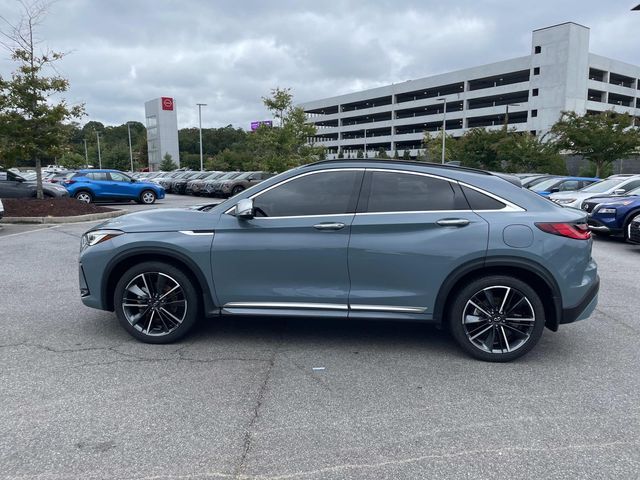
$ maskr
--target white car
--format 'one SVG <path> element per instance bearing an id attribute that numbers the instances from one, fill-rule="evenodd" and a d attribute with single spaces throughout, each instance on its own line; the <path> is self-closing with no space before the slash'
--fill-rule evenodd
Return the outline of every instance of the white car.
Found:
<path id="1" fill-rule="evenodd" d="M 590 185 L 578 191 L 564 192 L 559 192 L 551 194 L 549 198 L 556 203 L 565 207 L 581 208 L 584 201 L 590 198 L 611 195 L 623 195 L 636 188 L 640 187 L 640 174 L 628 177 L 619 177 L 609 178 Z"/>

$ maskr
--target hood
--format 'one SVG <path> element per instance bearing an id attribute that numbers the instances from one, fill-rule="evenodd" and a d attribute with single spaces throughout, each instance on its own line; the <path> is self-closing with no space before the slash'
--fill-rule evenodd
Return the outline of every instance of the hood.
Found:
<path id="1" fill-rule="evenodd" d="M 587 192 L 573 191 L 569 191 L 565 192 L 558 192 L 550 194 L 549 196 L 551 199 L 562 198 L 571 198 L 582 199 L 589 198 L 597 194 Z"/>
<path id="2" fill-rule="evenodd" d="M 605 203 L 616 203 L 625 201 L 628 202 L 634 202 L 640 200 L 640 196 L 634 195 L 629 196 L 621 195 L 613 196 L 615 195 L 608 195 L 606 196 L 601 196 L 589 198 L 587 201 L 590 203 L 596 203 L 600 204 Z"/>
<path id="3" fill-rule="evenodd" d="M 128 233 L 141 232 L 166 232 L 186 230 L 210 230 L 214 229 L 220 217 L 212 212 L 205 212 L 183 209 L 157 209 L 132 213 L 115 218 L 99 225 L 99 228 L 111 228 L 121 230 Z"/>

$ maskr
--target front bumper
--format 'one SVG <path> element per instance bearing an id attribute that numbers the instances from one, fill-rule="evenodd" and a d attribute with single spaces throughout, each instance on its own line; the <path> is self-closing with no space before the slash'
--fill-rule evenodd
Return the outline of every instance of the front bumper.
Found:
<path id="1" fill-rule="evenodd" d="M 593 231 L 598 232 L 616 234 L 621 232 L 623 230 L 620 228 L 616 225 L 611 225 L 610 223 L 606 223 L 598 219 L 592 217 L 588 217 L 587 222 L 588 228 Z"/>
<path id="2" fill-rule="evenodd" d="M 597 305 L 600 280 L 598 276 L 592 285 L 578 304 L 572 307 L 562 309 L 562 316 L 559 322 L 561 324 L 565 324 L 570 323 L 588 318 L 594 311 Z"/>

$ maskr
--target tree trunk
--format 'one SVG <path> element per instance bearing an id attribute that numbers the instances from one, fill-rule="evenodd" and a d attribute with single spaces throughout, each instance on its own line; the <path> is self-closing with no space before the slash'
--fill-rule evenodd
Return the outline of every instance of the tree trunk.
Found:
<path id="1" fill-rule="evenodd" d="M 35 160 L 36 176 L 36 199 L 43 199 L 44 197 L 43 191 L 42 176 L 42 170 L 41 159 L 37 156 Z"/>

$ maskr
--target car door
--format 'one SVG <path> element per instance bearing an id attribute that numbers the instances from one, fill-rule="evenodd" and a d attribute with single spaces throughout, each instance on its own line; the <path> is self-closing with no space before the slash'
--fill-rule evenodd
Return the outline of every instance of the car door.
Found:
<path id="1" fill-rule="evenodd" d="M 364 180 L 361 197 L 352 227 L 348 258 L 351 286 L 349 298 L 350 316 L 376 317 L 403 316 L 428 319 L 432 317 L 436 297 L 440 287 L 449 274 L 466 262 L 484 258 L 488 240 L 488 223 L 471 210 L 458 183 L 448 179 L 418 172 L 381 169 L 368 169 Z"/>
<path id="2" fill-rule="evenodd" d="M 28 197 L 32 196 L 32 191 L 23 181 L 18 181 L 16 175 L 8 171 L 0 171 L 0 198 L 11 198 Z"/>
<path id="3" fill-rule="evenodd" d="M 113 198 L 110 185 L 111 181 L 108 176 L 106 172 L 89 172 L 84 176 L 88 179 L 87 183 L 93 195 L 97 199 L 106 199 Z"/>
<path id="4" fill-rule="evenodd" d="M 363 168 L 353 168 L 307 172 L 282 181 L 253 195 L 255 217 L 250 219 L 235 218 L 232 209 L 222 214 L 215 231 L 212 256 L 212 269 L 217 297 L 224 311 L 235 313 L 276 313 L 286 315 L 311 315 L 318 314 L 346 317 L 349 286 L 347 258 L 350 229 L 364 172 Z"/>
<path id="5" fill-rule="evenodd" d="M 131 178 L 119 172 L 108 172 L 109 182 L 109 187 L 108 189 L 110 196 L 118 198 L 133 198 L 137 197 L 134 184 L 132 183 Z"/>

